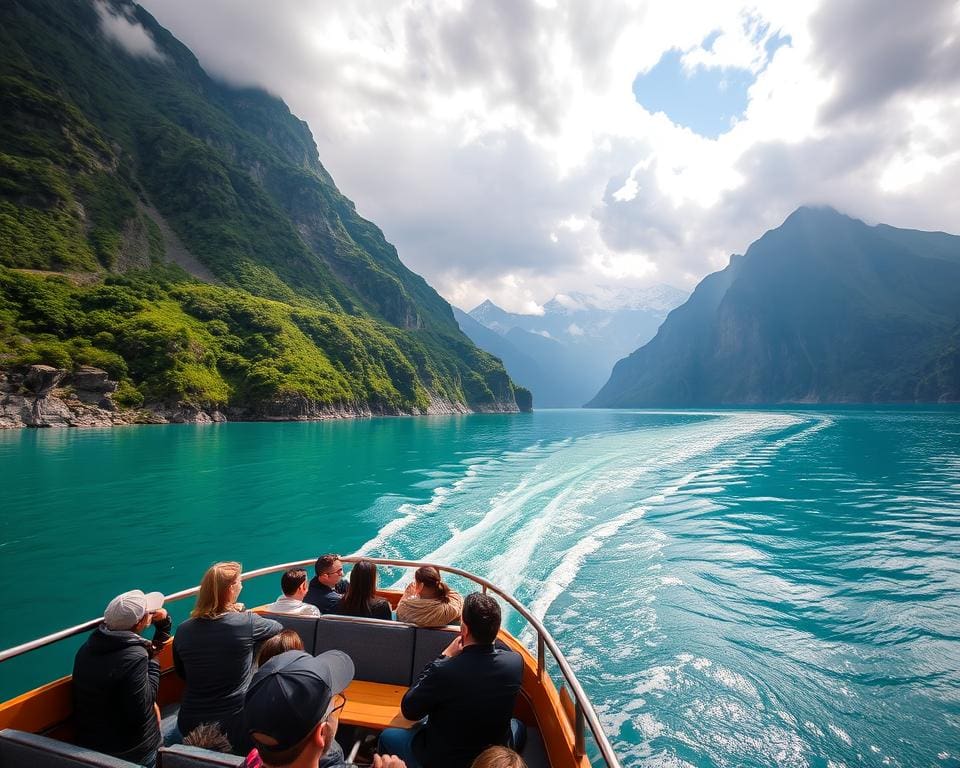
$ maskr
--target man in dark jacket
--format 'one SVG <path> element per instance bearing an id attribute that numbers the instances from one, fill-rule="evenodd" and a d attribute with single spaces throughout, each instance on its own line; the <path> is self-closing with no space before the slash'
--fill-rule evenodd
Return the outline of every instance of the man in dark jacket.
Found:
<path id="1" fill-rule="evenodd" d="M 159 684 L 159 664 L 152 657 L 170 637 L 171 621 L 163 607 L 164 596 L 156 592 L 146 594 L 137 589 L 117 596 L 107 606 L 102 624 L 93 632 L 76 654 L 73 672 L 72 687 L 77 744 L 145 766 L 154 766 L 161 742 L 158 712 L 155 706 Z M 156 626 L 152 643 L 139 635 L 152 623 Z"/>
<path id="2" fill-rule="evenodd" d="M 315 577 L 310 581 L 307 593 L 303 598 L 303 602 L 317 607 L 322 614 L 334 612 L 349 584 L 343 577 L 343 565 L 339 555 L 333 554 L 326 554 L 319 557 L 315 564 Z"/>
<path id="3" fill-rule="evenodd" d="M 395 754 L 406 762 L 408 768 L 468 768 L 478 754 L 491 745 L 509 745 L 519 748 L 520 721 L 511 721 L 517 694 L 521 687 L 523 663 L 519 653 L 495 649 L 494 643 L 502 621 L 498 602 L 488 595 L 473 592 L 464 599 L 460 634 L 442 653 L 441 657 L 427 665 L 417 682 L 403 697 L 400 708 L 405 718 L 412 720 L 429 719 L 409 729 L 388 728 L 381 735 L 379 752 Z"/>

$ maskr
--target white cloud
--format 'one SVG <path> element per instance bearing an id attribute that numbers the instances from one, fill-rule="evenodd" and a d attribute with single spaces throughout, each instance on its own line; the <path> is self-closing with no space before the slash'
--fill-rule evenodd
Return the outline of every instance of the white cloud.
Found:
<path id="1" fill-rule="evenodd" d="M 672 2 L 491 0 L 316 3 L 280 0 L 269 5 L 251 0 L 146 0 L 146 6 L 196 53 L 207 70 L 234 83 L 262 85 L 286 100 L 295 114 L 307 120 L 317 140 L 321 159 L 361 213 L 380 225 L 403 259 L 454 303 L 468 308 L 488 297 L 511 311 L 537 311 L 553 295 L 615 279 L 623 287 L 662 282 L 688 287 L 804 203 L 824 203 L 892 225 L 955 230 L 960 204 L 951 190 L 960 184 L 957 8 L 946 0 L 933 0 L 922 15 L 896 0 L 852 0 L 846 4 L 676 0 Z M 632 96 L 632 82 L 670 50 L 681 51 L 685 67 L 738 67 L 756 74 L 744 113 L 727 133 L 710 140 L 645 111 Z M 791 40 L 768 61 L 765 43 L 774 36 Z"/>
<path id="2" fill-rule="evenodd" d="M 117 43 L 131 55 L 159 60 L 164 58 L 163 54 L 157 47 L 155 42 L 148 32 L 135 18 L 128 14 L 127 9 L 115 9 L 102 0 L 95 0 L 94 6 L 99 17 L 102 32 L 108 37 Z"/>
<path id="3" fill-rule="evenodd" d="M 558 294 L 553 297 L 553 301 L 554 301 L 561 306 L 567 309 L 574 310 L 582 310 L 586 308 L 582 302 L 575 298 L 566 294 Z"/>
<path id="4" fill-rule="evenodd" d="M 758 73 L 766 66 L 765 44 L 777 31 L 764 22 L 762 17 L 752 15 L 745 10 L 740 13 L 740 26 L 735 25 L 719 32 L 709 47 L 698 46 L 686 52 L 682 58 L 682 62 L 686 70 L 693 70 L 698 67 L 713 68 L 736 68 Z"/>

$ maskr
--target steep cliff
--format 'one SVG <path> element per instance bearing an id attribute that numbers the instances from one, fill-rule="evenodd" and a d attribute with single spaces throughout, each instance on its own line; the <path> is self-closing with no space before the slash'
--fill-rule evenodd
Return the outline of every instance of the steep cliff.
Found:
<path id="1" fill-rule="evenodd" d="M 960 236 L 868 225 L 827 208 L 802 208 L 750 246 L 744 256 L 733 256 L 727 268 L 704 279 L 685 304 L 671 313 L 653 340 L 617 364 L 609 381 L 589 405 L 595 407 L 692 406 L 720 404 L 805 403 L 950 402 L 960 401 Z"/>
<path id="2" fill-rule="evenodd" d="M 448 305 L 421 277 L 408 270 L 378 227 L 360 217 L 320 162 L 310 131 L 281 101 L 259 90 L 231 88 L 208 77 L 192 54 L 142 8 L 124 0 L 16 0 L 0 5 L 0 369 L 40 363 L 66 369 L 85 364 L 104 368 L 117 378 L 119 402 L 161 408 L 182 406 L 253 418 L 298 417 L 315 412 L 423 413 L 441 410 L 518 410 L 515 389 L 500 361 L 476 348 L 461 332 Z M 135 49 L 118 29 L 138 35 Z"/>

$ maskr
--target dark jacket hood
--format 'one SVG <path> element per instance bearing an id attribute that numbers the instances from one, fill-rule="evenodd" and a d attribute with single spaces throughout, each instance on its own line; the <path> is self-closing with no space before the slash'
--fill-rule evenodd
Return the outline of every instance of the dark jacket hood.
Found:
<path id="1" fill-rule="evenodd" d="M 112 630 L 101 624 L 91 635 L 89 639 L 89 648 L 92 653 L 99 654 L 113 653 L 124 648 L 139 646 L 149 649 L 152 643 L 131 630 Z"/>

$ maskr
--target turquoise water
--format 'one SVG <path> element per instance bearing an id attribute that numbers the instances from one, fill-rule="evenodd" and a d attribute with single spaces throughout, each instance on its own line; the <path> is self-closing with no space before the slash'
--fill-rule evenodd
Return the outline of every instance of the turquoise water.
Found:
<path id="1" fill-rule="evenodd" d="M 171 591 L 192 585 L 214 559 L 240 559 L 248 569 L 334 550 L 447 561 L 488 577 L 510 590 L 545 618 L 590 694 L 624 763 L 629 766 L 958 766 L 960 750 L 960 409 L 675 412 L 549 411 L 517 416 L 488 415 L 302 424 L 238 424 L 0 433 L 0 646 L 5 647 L 99 614 L 114 593 L 133 586 Z M 3 696 L 68 671 L 75 640 L 26 664 L 13 661 L 0 667 Z M 273 579 L 244 588 L 248 605 L 276 596 Z"/>

